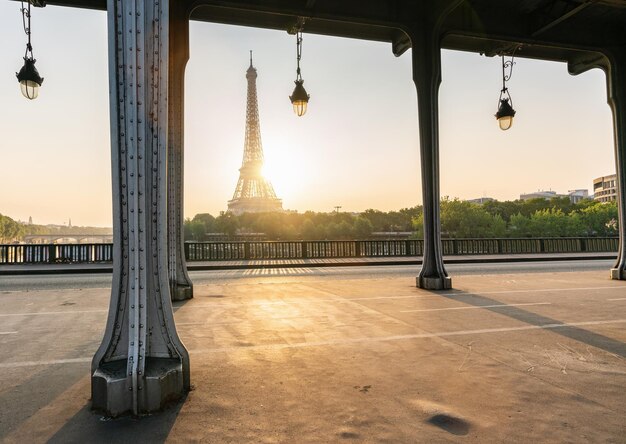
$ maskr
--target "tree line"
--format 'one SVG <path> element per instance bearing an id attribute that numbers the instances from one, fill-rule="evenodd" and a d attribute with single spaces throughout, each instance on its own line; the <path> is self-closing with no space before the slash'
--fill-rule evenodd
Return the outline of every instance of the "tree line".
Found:
<path id="1" fill-rule="evenodd" d="M 586 199 L 574 205 L 568 198 L 539 199 L 507 201 L 491 201 L 481 205 L 457 199 L 444 198 L 441 202 L 441 229 L 443 238 L 546 237 L 591 236 L 612 236 L 618 234 L 618 212 L 616 202 L 602 203 Z M 309 211 L 302 213 L 291 212 L 249 213 L 238 215 L 226 212 L 215 217 L 207 213 L 198 214 L 184 222 L 184 239 L 192 241 L 204 241 L 222 237 L 229 239 L 257 237 L 270 240 L 370 239 L 378 232 L 398 232 L 409 233 L 414 238 L 423 238 L 423 206 L 416 206 L 388 212 L 371 209 L 358 213 L 338 212 L 326 213 Z M 43 225 L 29 225 L 0 214 L 0 243 L 8 243 L 22 240 L 25 234 L 107 234 L 112 231 L 106 228 L 86 227 L 61 227 L 53 229 Z"/>
<path id="2" fill-rule="evenodd" d="M 111 228 L 95 227 L 66 226 L 66 227 L 61 226 L 55 227 L 33 224 L 27 224 L 13 219 L 7 216 L 0 214 L 0 243 L 9 243 L 22 241 L 25 235 L 47 234 L 60 235 L 69 235 L 102 234 L 104 235 L 113 233 Z"/>
<path id="3" fill-rule="evenodd" d="M 22 238 L 25 232 L 25 224 L 18 222 L 7 216 L 0 214 L 0 243 L 8 243 L 13 242 Z"/>
<path id="4" fill-rule="evenodd" d="M 616 202 L 604 203 L 587 200 L 574 204 L 567 198 L 539 199 L 507 201 L 494 201 L 478 204 L 444 197 L 441 202 L 441 229 L 443 238 L 545 237 L 594 236 L 611 236 L 618 234 L 618 212 Z M 423 209 L 421 205 L 396 211 L 384 212 L 372 209 L 359 213 L 336 212 L 326 213 L 308 211 L 304 213 L 284 212 L 232 214 L 226 211 L 215 217 L 207 213 L 197 214 L 194 218 L 186 220 L 184 226 L 185 240 L 196 241 L 212 240 L 220 235 L 232 239 L 258 236 L 270 240 L 369 239 L 377 232 L 409 232 L 413 238 L 423 238 Z"/>
<path id="5" fill-rule="evenodd" d="M 441 202 L 441 229 L 443 237 L 452 238 L 539 237 L 613 236 L 618 234 L 618 211 L 616 202 L 603 203 L 591 200 L 583 200 L 575 204 L 566 197 L 548 200 L 540 198 L 523 201 L 491 201 L 481 205 L 455 199 L 444 198 Z M 423 236 L 423 216 L 419 215 L 414 221 L 415 237 L 419 238 Z"/>

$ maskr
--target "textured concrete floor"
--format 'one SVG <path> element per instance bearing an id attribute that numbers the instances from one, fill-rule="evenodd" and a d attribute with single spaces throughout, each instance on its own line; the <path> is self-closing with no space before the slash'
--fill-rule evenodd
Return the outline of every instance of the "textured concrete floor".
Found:
<path id="1" fill-rule="evenodd" d="M 287 442 L 292 443 L 367 442 L 626 442 L 626 283 L 607 280 L 607 271 L 596 272 L 477 275 L 455 277 L 453 291 L 434 293 L 414 288 L 412 278 L 309 279 L 298 282 L 246 279 L 196 286 L 196 299 L 175 305 L 179 333 L 191 353 L 193 391 L 179 404 L 162 413 L 138 419 L 126 418 L 111 420 L 89 412 L 89 362 L 103 331 L 109 294 L 107 289 L 2 292 L 0 308 L 0 440 L 8 442 Z"/>

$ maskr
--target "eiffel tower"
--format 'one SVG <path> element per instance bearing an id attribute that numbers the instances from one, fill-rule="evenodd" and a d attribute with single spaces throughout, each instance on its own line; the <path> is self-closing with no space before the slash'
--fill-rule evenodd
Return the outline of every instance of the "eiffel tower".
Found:
<path id="1" fill-rule="evenodd" d="M 240 169 L 240 176 L 233 197 L 228 203 L 228 210 L 235 214 L 241 214 L 247 212 L 259 212 L 282 211 L 282 201 L 276 195 L 272 185 L 262 174 L 264 159 L 260 131 L 256 84 L 257 72 L 252 63 L 252 51 L 250 51 L 250 65 L 246 73 L 247 83 L 247 99 L 246 122 L 245 141 L 242 165 Z"/>

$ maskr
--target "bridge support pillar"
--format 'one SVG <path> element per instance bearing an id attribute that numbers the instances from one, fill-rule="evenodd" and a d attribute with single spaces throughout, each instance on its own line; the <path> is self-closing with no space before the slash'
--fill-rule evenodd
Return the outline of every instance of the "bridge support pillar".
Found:
<path id="1" fill-rule="evenodd" d="M 430 23 L 423 23 L 411 32 L 413 77 L 417 90 L 423 201 L 424 229 L 424 252 L 422 268 L 416 279 L 416 285 L 421 288 L 435 290 L 447 289 L 451 288 L 451 280 L 446 271 L 443 262 L 440 226 L 440 192 L 438 120 L 438 93 L 441 80 L 440 43 L 438 34 L 434 25 Z"/>
<path id="2" fill-rule="evenodd" d="M 170 286 L 172 300 L 177 301 L 191 299 L 193 295 L 193 286 L 187 270 L 184 252 L 184 100 L 185 69 L 189 58 L 189 13 L 186 2 L 172 1 L 170 8 L 170 41 L 169 79 L 168 102 L 169 107 L 168 118 L 168 255 Z"/>
<path id="3" fill-rule="evenodd" d="M 160 410 L 170 401 L 183 397 L 190 385 L 188 352 L 178 337 L 174 322 L 169 289 L 167 247 L 167 160 L 169 21 L 169 0 L 108 0 L 107 9 L 108 18 L 113 200 L 114 249 L 112 293 L 104 338 L 92 361 L 92 407 L 113 417 L 126 413 L 138 414 Z"/>
<path id="4" fill-rule="evenodd" d="M 626 47 L 620 47 L 613 50 L 610 58 L 610 64 L 607 71 L 608 85 L 608 101 L 613 113 L 614 135 L 616 167 L 617 183 L 617 193 L 619 224 L 619 245 L 617 262 L 610 272 L 611 279 L 620 280 L 626 280 Z"/>

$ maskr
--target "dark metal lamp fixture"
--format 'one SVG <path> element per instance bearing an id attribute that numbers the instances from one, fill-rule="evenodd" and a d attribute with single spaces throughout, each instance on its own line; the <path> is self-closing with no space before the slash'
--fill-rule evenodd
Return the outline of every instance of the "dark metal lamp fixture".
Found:
<path id="1" fill-rule="evenodd" d="M 299 20 L 294 30 L 297 40 L 297 74 L 295 82 L 296 85 L 291 96 L 289 97 L 293 106 L 294 111 L 297 116 L 303 116 L 306 112 L 310 96 L 306 91 L 303 85 L 304 81 L 301 75 L 300 64 L 302 49 L 302 32 L 303 20 Z"/>
<path id="2" fill-rule="evenodd" d="M 31 2 L 28 0 L 28 6 L 25 8 L 23 0 L 21 10 L 22 14 L 24 31 L 28 38 L 24 59 L 24 65 L 16 75 L 23 95 L 25 97 L 32 100 L 38 97 L 39 89 L 44 79 L 39 74 L 35 66 L 36 61 L 33 56 L 31 41 Z"/>
<path id="3" fill-rule="evenodd" d="M 498 111 L 495 115 L 499 124 L 500 130 L 507 130 L 511 128 L 513 122 L 513 118 L 516 113 L 512 106 L 509 102 L 510 96 L 508 98 L 500 99 L 500 105 Z"/>
<path id="4" fill-rule="evenodd" d="M 297 116 L 303 116 L 306 112 L 308 103 L 310 96 L 306 91 L 303 85 L 303 80 L 298 78 L 295 82 L 296 85 L 290 99 L 292 103 L 294 111 Z"/>
<path id="5" fill-rule="evenodd" d="M 36 60 L 31 57 L 25 57 L 23 66 L 18 73 L 16 73 L 21 89 L 23 96 L 31 100 L 32 100 L 38 97 L 38 91 L 44 79 L 39 74 L 35 66 Z"/>
<path id="6" fill-rule="evenodd" d="M 516 111 L 514 110 L 511 96 L 505 83 L 511 79 L 514 62 L 514 52 L 511 60 L 505 62 L 504 55 L 502 55 L 502 77 L 503 85 L 500 93 L 499 102 L 499 107 L 497 112 L 495 115 L 501 130 L 505 131 L 511 128 Z M 507 69 L 509 70 L 508 75 L 506 73 Z"/>

